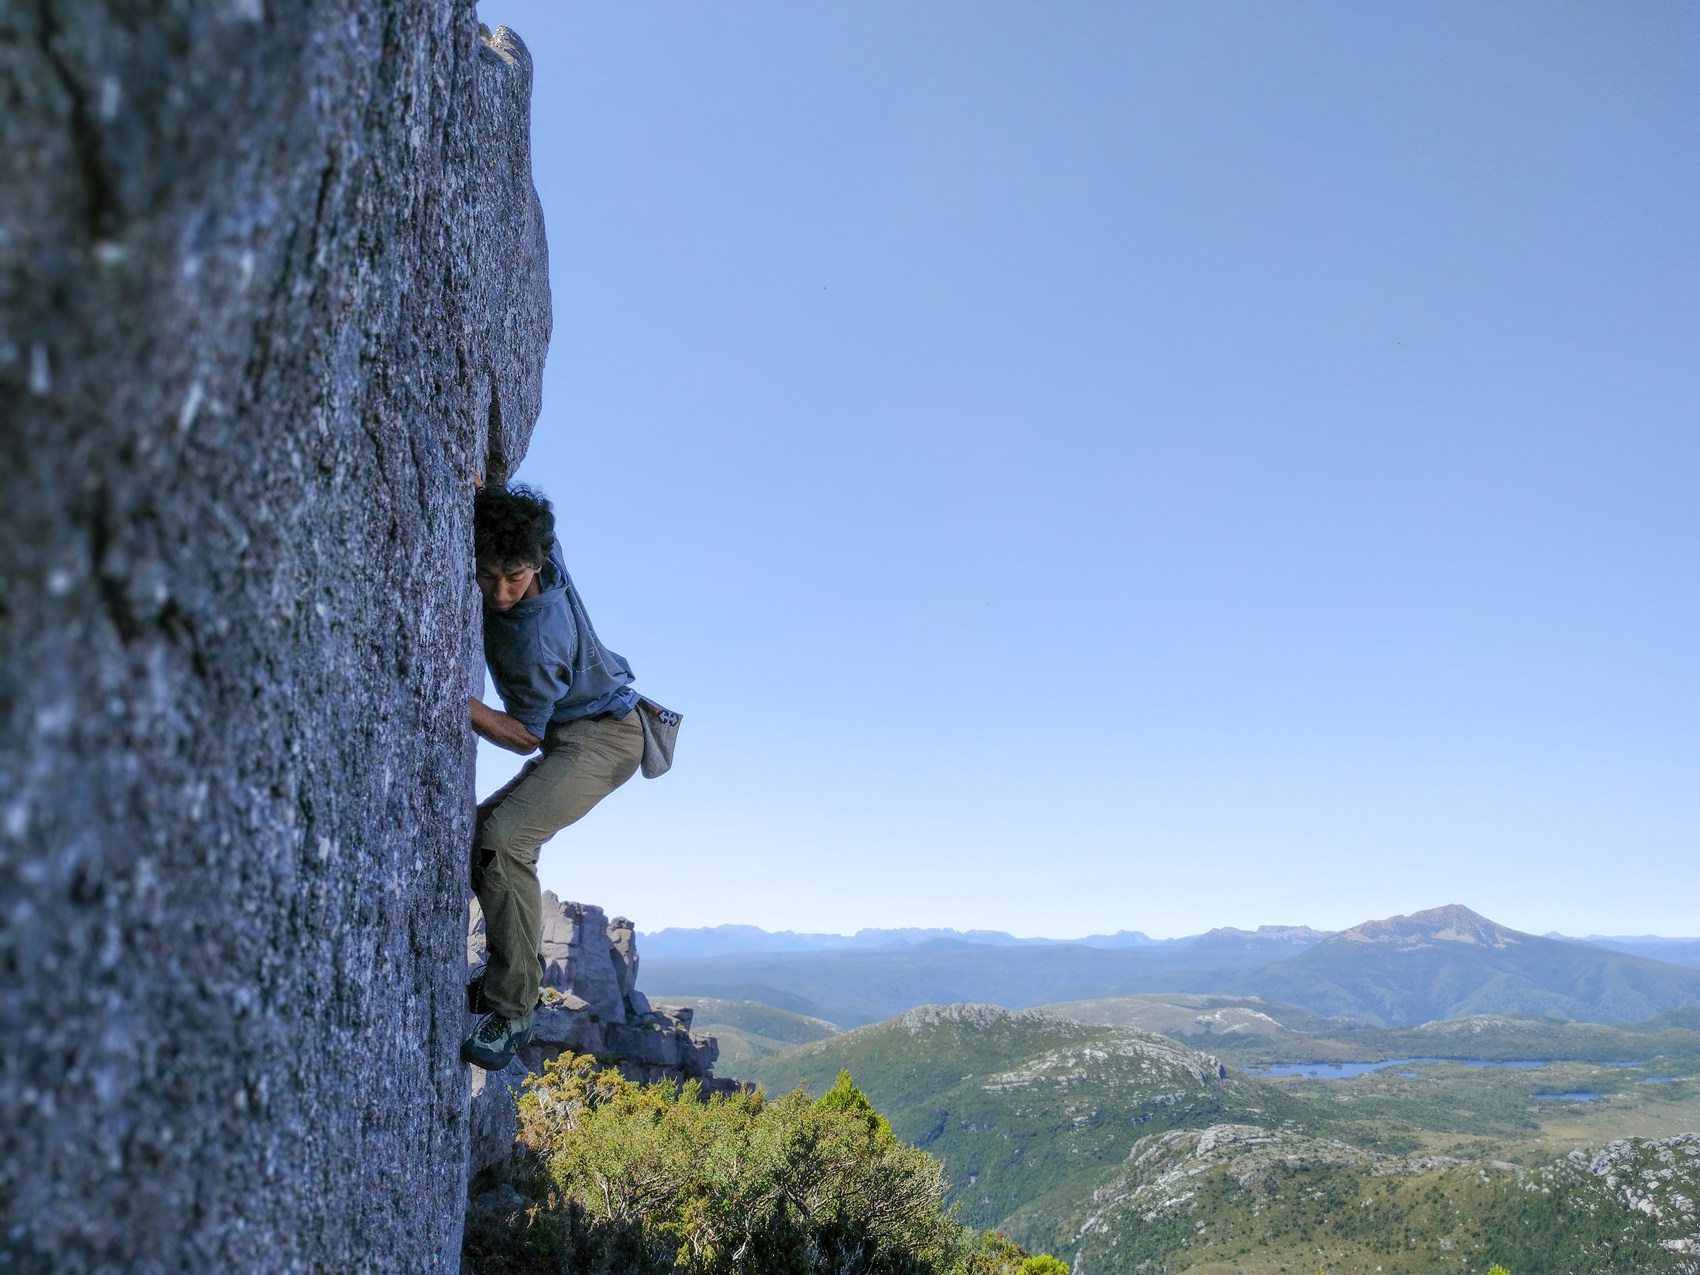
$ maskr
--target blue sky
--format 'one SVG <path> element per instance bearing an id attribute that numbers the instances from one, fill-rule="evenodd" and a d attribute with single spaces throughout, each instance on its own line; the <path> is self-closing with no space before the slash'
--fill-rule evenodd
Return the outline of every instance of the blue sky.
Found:
<path id="1" fill-rule="evenodd" d="M 1171 936 L 1223 924 L 1341 925 L 1455 901 L 1530 931 L 1700 933 L 1700 430 L 1700 9 L 1684 4 L 855 3 L 595 4 L 482 0 L 480 18 L 515 28 L 535 56 L 534 167 L 550 234 L 555 326 L 540 423 L 521 476 L 555 497 L 569 563 L 606 642 L 632 660 L 643 690 L 686 715 L 673 774 L 630 784 L 543 850 L 544 886 L 658 927 L 733 922 L 816 930 L 936 924 L 1063 936 L 1130 928 Z M 485 746 L 481 793 L 518 764 Z"/>

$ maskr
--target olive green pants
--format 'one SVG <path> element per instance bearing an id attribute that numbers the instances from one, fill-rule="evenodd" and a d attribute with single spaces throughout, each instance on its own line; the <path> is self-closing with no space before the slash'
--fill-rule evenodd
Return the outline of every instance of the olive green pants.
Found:
<path id="1" fill-rule="evenodd" d="M 620 721 L 607 714 L 551 726 L 540 755 L 528 762 L 518 775 L 478 807 L 471 884 L 483 911 L 488 958 L 482 993 L 489 1007 L 507 1019 L 524 1017 L 536 1003 L 540 985 L 541 893 L 536 871 L 539 848 L 554 834 L 584 816 L 596 803 L 635 774 L 642 756 L 643 736 L 640 717 L 635 709 Z"/>

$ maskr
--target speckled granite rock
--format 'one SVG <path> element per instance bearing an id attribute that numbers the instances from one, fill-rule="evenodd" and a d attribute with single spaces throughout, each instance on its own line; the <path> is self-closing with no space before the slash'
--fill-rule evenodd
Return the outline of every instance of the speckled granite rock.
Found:
<path id="1" fill-rule="evenodd" d="M 463 705 L 477 659 L 469 532 L 470 474 L 517 464 L 534 419 L 549 328 L 545 241 L 527 164 L 529 57 L 506 32 L 484 41 L 466 0 L 74 0 L 0 7 L 0 580 L 0 1251 L 13 1271 L 456 1271 L 469 1129 L 467 1071 L 458 1060 L 472 749 Z"/>
<path id="2" fill-rule="evenodd" d="M 473 1179 L 486 1167 L 505 1162 L 511 1155 L 517 1132 L 516 1100 L 528 1070 L 522 1060 L 516 1059 L 499 1072 L 489 1072 L 476 1068 L 471 1069 L 470 1136 L 468 1166 Z"/>

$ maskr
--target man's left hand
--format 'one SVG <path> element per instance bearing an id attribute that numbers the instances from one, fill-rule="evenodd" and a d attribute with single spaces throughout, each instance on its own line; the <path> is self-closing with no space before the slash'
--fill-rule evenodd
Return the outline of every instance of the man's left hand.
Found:
<path id="1" fill-rule="evenodd" d="M 542 741 L 511 715 L 491 708 L 474 696 L 469 698 L 472 729 L 481 737 L 506 750 L 525 755 L 535 752 Z"/>

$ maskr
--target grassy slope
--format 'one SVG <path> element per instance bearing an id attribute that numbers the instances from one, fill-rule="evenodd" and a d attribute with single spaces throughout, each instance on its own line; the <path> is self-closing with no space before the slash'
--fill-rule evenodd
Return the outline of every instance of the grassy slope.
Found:
<path id="1" fill-rule="evenodd" d="M 817 1092 L 846 1066 L 903 1136 L 944 1158 L 966 1222 L 1004 1227 L 1024 1241 L 1079 1261 L 1091 1272 L 1135 1269 L 1262 1272 L 1336 1270 L 1430 1271 L 1476 1269 L 1500 1259 L 1515 1272 L 1667 1268 L 1639 1256 L 1640 1266 L 1611 1266 L 1659 1237 L 1593 1178 L 1530 1183 L 1570 1147 L 1601 1144 L 1624 1132 L 1657 1137 L 1700 1124 L 1700 1033 L 1667 1022 L 1637 1036 L 1592 1026 L 1480 1019 L 1453 1035 L 1468 1043 L 1463 1056 L 1527 1056 L 1531 1032 L 1546 1046 L 1567 1040 L 1614 1059 L 1656 1040 L 1675 1047 L 1629 1069 L 1574 1061 L 1528 1070 L 1435 1063 L 1341 1080 L 1218 1078 L 1199 1055 L 1163 1039 L 1120 1028 L 983 1006 L 922 1010 L 761 1060 L 746 1072 L 775 1090 L 801 1082 Z M 1593 1104 L 1533 1099 L 1536 1092 L 1582 1088 L 1608 1095 Z M 1236 1140 L 1279 1139 L 1280 1154 L 1264 1165 Z M 1508 1261 L 1504 1245 L 1514 1241 L 1547 1265 Z M 1648 1081 L 1659 1072 L 1682 1074 L 1675 1083 Z M 1312 1047 L 1339 1042 L 1305 1036 Z"/>
<path id="2" fill-rule="evenodd" d="M 973 1005 L 918 1008 L 896 1018 L 765 1059 L 746 1069 L 746 1076 L 777 1092 L 799 1084 L 819 1093 L 846 1067 L 901 1136 L 943 1158 L 965 1220 L 976 1226 L 994 1225 L 1029 1201 L 1054 1194 L 1071 1199 L 1120 1162 L 1138 1135 L 1154 1130 L 1203 1126 L 1250 1110 L 1277 1120 L 1290 1104 L 1275 1088 L 1229 1073 L 1224 1079 L 1207 1057 L 1159 1036 L 1079 1023 L 1037 1011 L 1013 1012 Z"/>
<path id="3" fill-rule="evenodd" d="M 1526 1172 L 1491 1164 L 1375 1160 L 1338 1143 L 1249 1127 L 1219 1127 L 1199 1135 L 1190 1131 L 1142 1141 L 1122 1171 L 1068 1217 L 1035 1219 L 1077 1271 L 1191 1272 L 1195 1275 L 1264 1275 L 1313 1269 L 1407 1275 L 1478 1271 L 1497 1261 L 1519 1275 L 1607 1275 L 1692 1270 L 1664 1241 L 1686 1242 L 1694 1232 L 1690 1202 L 1700 1190 L 1700 1140 L 1668 1146 L 1636 1145 L 1614 1148 L 1609 1166 L 1580 1157 Z M 1650 1214 L 1636 1208 L 1643 1199 L 1654 1205 Z"/>
<path id="4" fill-rule="evenodd" d="M 1325 1018 L 1294 1006 L 1280 1005 L 1255 996 L 1244 997 L 1195 993 L 1140 993 L 1051 1004 L 1041 1007 L 1079 1021 L 1171 1035 L 1203 1049 L 1278 1049 L 1286 1043 L 1296 1048 L 1307 1036 L 1350 1029 L 1360 1025 L 1350 1020 Z"/>
<path id="5" fill-rule="evenodd" d="M 649 998 L 655 1006 L 690 1006 L 696 1011 L 692 1024 L 693 1033 L 717 1037 L 720 1047 L 717 1069 L 721 1075 L 742 1076 L 742 1067 L 758 1058 L 835 1035 L 842 1029 L 830 1021 L 785 1010 L 750 999 L 731 1000 L 709 997 L 660 995 Z"/>
<path id="6" fill-rule="evenodd" d="M 1682 1058 L 1700 1056 L 1700 1007 L 1679 1007 L 1630 1025 L 1564 1022 L 1518 1015 L 1480 1015 L 1425 1023 L 1414 1027 L 1372 1028 L 1346 1020 L 1330 1020 L 1260 999 L 1176 994 L 1143 994 L 1055 1004 L 1043 1008 L 1084 1022 L 1126 1026 L 1163 1033 L 1241 1065 L 1274 1062 L 1370 1061 L 1389 1058 L 1428 1057 L 1463 1059 L 1557 1059 L 1605 1062 L 1664 1056 Z"/>

